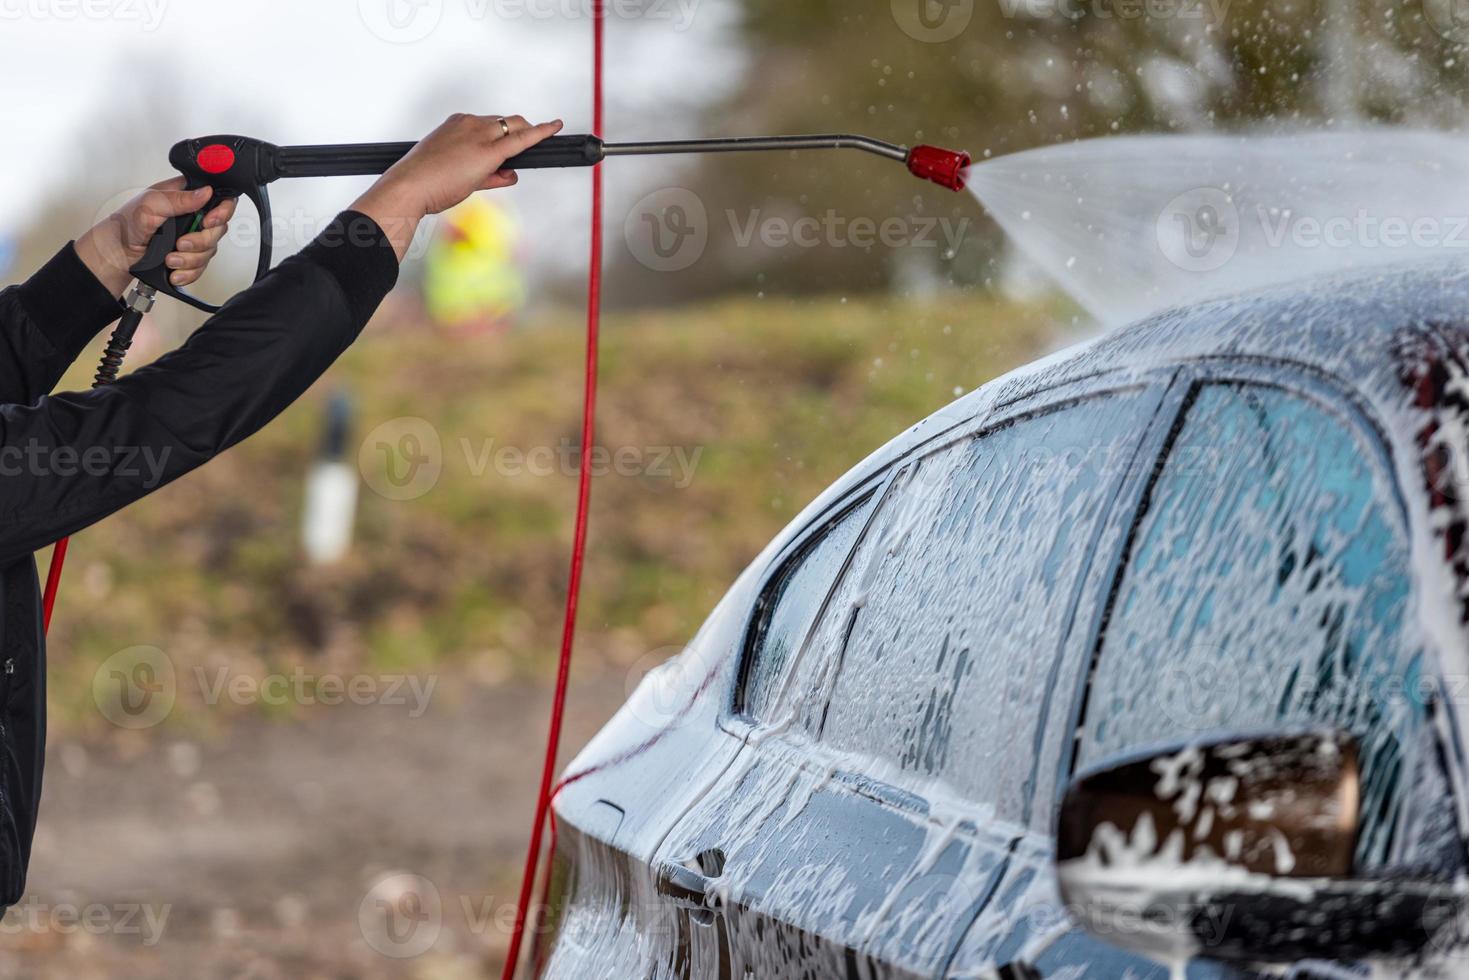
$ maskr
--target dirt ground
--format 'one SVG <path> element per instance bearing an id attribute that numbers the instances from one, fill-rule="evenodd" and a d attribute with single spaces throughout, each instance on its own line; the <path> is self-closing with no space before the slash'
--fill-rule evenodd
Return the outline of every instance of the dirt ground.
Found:
<path id="1" fill-rule="evenodd" d="M 445 674 L 421 717 L 409 718 L 406 706 L 324 706 L 289 722 L 250 720 L 237 725 L 226 740 L 205 744 L 159 738 L 140 747 L 52 743 L 27 898 L 0 922 L 0 976 L 9 977 L 369 978 L 406 976 L 450 980 L 499 974 L 532 807 L 550 690 L 528 684 L 488 686 Z M 613 713 L 625 696 L 626 677 L 590 667 L 572 683 L 566 759 Z M 380 899 L 416 915 L 427 907 L 436 897 L 438 930 L 385 936 Z"/>

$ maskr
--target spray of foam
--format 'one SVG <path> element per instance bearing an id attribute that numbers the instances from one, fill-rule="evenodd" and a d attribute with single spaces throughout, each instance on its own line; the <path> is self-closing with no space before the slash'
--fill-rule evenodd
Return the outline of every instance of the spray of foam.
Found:
<path id="1" fill-rule="evenodd" d="M 1368 130 L 1269 136 L 1150 136 L 1107 138 L 1027 151 L 978 163 L 968 171 L 969 187 L 1026 256 L 1038 265 L 1106 325 L 1129 322 L 1159 309 L 1321 273 L 1461 252 L 1469 259 L 1469 138 L 1426 131 Z"/>

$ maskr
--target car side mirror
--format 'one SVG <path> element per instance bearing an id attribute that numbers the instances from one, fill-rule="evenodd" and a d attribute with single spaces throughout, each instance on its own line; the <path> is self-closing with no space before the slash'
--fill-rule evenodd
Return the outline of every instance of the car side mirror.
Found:
<path id="1" fill-rule="evenodd" d="M 1359 874 L 1354 862 L 1362 817 L 1358 743 L 1349 733 L 1332 731 L 1211 740 L 1132 757 L 1080 774 L 1064 796 L 1057 829 L 1057 876 L 1063 903 L 1080 926 L 1110 944 L 1168 963 L 1194 957 L 1260 963 L 1288 963 L 1304 959 L 1349 960 L 1414 957 L 1439 942 L 1459 919 L 1461 890 L 1437 879 Z"/>

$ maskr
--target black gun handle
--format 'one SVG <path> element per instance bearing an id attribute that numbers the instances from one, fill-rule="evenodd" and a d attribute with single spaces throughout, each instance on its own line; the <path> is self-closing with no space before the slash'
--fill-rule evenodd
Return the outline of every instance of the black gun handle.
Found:
<path id="1" fill-rule="evenodd" d="M 273 157 L 276 147 L 262 141 L 235 135 L 218 135 L 181 141 L 170 150 L 169 161 L 184 177 L 186 190 L 207 186 L 213 189 L 211 199 L 201 211 L 167 220 L 150 241 L 145 256 L 130 271 L 146 285 L 206 312 L 215 313 L 220 309 L 172 285 L 164 262 L 182 236 L 200 228 L 205 215 L 226 200 L 244 196 L 253 201 L 260 219 L 261 242 L 256 274 L 256 280 L 269 269 L 272 255 L 270 203 L 266 186 L 273 178 Z"/>
<path id="2" fill-rule="evenodd" d="M 172 284 L 169 278 L 171 271 L 165 264 L 166 256 L 176 250 L 177 241 L 185 235 L 201 228 L 204 217 L 225 200 L 240 196 L 239 192 L 231 189 L 215 189 L 205 207 L 197 212 L 168 218 L 151 239 L 143 258 L 130 269 L 131 274 L 141 282 L 159 291 L 206 312 L 215 313 L 221 308 L 208 303 Z M 192 190 L 205 185 L 186 173 L 186 189 Z M 269 267 L 268 240 L 263 240 L 262 264 Z"/>

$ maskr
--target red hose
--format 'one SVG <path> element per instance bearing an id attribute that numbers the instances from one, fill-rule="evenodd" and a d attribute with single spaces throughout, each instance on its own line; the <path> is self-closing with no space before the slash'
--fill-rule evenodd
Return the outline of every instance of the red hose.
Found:
<path id="1" fill-rule="evenodd" d="M 587 331 L 581 452 L 574 537 L 556 683 L 537 803 L 525 864 L 515 920 L 502 979 L 514 980 L 539 868 L 542 838 L 549 812 L 563 722 L 587 534 L 595 424 L 602 260 L 602 180 L 601 165 L 592 167 L 591 236 L 587 300 Z M 593 133 L 600 137 L 603 132 L 603 0 L 592 0 L 593 40 Z"/>
<path id="2" fill-rule="evenodd" d="M 56 599 L 69 541 L 69 537 L 64 537 L 55 543 L 49 566 L 47 579 L 43 596 L 43 632 L 48 632 Z"/>
<path id="3" fill-rule="evenodd" d="M 602 260 L 602 173 L 599 165 L 592 167 L 591 235 L 587 303 L 587 332 L 581 453 L 574 538 L 556 682 L 541 781 L 516 916 L 502 978 L 514 980 L 540 861 L 541 842 L 548 815 L 563 723 L 587 534 L 595 424 Z M 603 0 L 592 0 L 594 39 L 593 80 L 593 133 L 600 137 L 603 131 Z M 69 539 L 63 538 L 55 544 L 43 598 L 43 630 L 49 628 Z"/>

